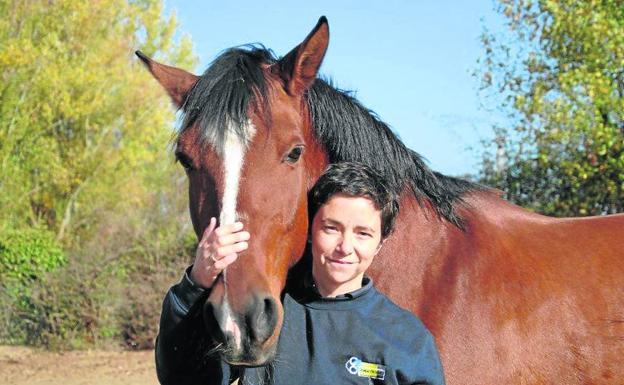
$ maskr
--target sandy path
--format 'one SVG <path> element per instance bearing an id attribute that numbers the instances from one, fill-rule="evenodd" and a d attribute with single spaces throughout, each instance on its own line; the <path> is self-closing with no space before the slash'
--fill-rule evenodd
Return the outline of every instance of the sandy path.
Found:
<path id="1" fill-rule="evenodd" d="M 60 353 L 54 353 L 23 347 L 0 346 L 0 384 L 7 385 L 118 385 L 157 385 L 154 364 L 154 355 L 153 351 L 130 352 L 126 351 L 76 351 Z"/>

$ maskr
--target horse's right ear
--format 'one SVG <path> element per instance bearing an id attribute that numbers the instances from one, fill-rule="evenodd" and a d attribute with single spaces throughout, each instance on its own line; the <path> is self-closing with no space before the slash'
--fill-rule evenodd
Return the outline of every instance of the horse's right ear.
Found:
<path id="1" fill-rule="evenodd" d="M 187 94 L 197 81 L 199 77 L 184 70 L 178 68 L 165 65 L 154 61 L 140 51 L 136 51 L 135 53 L 146 66 L 157 81 L 163 86 L 170 96 L 175 105 L 180 109 L 184 103 Z"/>
<path id="2" fill-rule="evenodd" d="M 293 49 L 273 66 L 272 70 L 278 72 L 279 76 L 284 80 L 285 87 L 289 94 L 294 95 L 301 93 L 310 87 L 314 82 L 328 46 L 329 40 L 329 29 L 327 19 L 323 15 L 315 27 L 306 38 L 305 40 Z"/>

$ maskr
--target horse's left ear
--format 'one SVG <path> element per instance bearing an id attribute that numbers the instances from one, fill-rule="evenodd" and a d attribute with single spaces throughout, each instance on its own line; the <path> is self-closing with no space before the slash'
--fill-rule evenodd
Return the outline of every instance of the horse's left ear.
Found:
<path id="1" fill-rule="evenodd" d="M 170 96 L 175 105 L 180 109 L 184 103 L 187 94 L 197 81 L 199 77 L 184 70 L 159 63 L 151 59 L 140 51 L 136 51 L 135 53 L 146 66 L 157 81 L 163 86 Z"/>
<path id="2" fill-rule="evenodd" d="M 328 46 L 329 40 L 329 29 L 326 17 L 322 16 L 315 27 L 306 38 L 306 39 L 275 64 L 273 70 L 277 70 L 280 76 L 284 81 L 285 87 L 289 94 L 294 95 L 302 93 L 314 83 L 319 68 L 321 64 Z"/>

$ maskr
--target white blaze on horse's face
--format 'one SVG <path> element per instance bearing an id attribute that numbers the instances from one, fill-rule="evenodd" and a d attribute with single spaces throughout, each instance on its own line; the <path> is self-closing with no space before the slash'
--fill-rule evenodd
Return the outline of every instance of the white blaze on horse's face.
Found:
<path id="1" fill-rule="evenodd" d="M 230 333 L 234 342 L 236 349 L 240 350 L 242 346 L 242 340 L 240 328 L 234 320 L 231 315 L 231 311 L 224 297 L 224 310 L 225 318 L 224 327 L 224 331 Z"/>
<path id="2" fill-rule="evenodd" d="M 228 127 L 225 137 L 222 155 L 223 159 L 224 175 L 224 186 L 220 216 L 220 225 L 235 223 L 239 216 L 237 212 L 237 202 L 240 180 L 246 149 L 255 134 L 256 130 L 252 123 L 249 121 L 243 129 L 245 134 L 242 139 L 232 127 Z M 223 314 L 225 318 L 224 327 L 225 331 L 231 334 L 237 349 L 241 349 L 242 340 L 240 330 L 233 317 L 227 299 L 227 285 L 224 286 L 223 309 Z M 224 284 L 226 283 L 227 277 L 227 268 L 222 273 Z"/>
<path id="3" fill-rule="evenodd" d="M 242 139 L 232 127 L 228 127 L 225 137 L 222 156 L 223 156 L 224 174 L 224 187 L 220 217 L 220 225 L 230 224 L 235 222 L 238 217 L 236 209 L 240 178 L 246 149 L 255 134 L 256 130 L 250 120 L 244 128 L 245 135 Z"/>

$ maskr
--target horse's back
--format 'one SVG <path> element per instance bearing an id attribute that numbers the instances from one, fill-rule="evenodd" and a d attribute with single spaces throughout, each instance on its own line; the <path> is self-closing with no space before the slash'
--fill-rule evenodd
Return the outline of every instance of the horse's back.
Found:
<path id="1" fill-rule="evenodd" d="M 551 218 L 532 213 L 485 193 L 467 199 L 465 230 L 461 230 L 419 211 L 418 205 L 407 206 L 397 224 L 403 234 L 411 231 L 411 237 L 387 242 L 392 262 L 374 267 L 381 289 L 396 301 L 418 314 L 436 336 L 450 383 L 481 384 L 495 383 L 522 384 L 560 383 L 575 384 L 613 384 L 624 379 L 624 221 L 624 215 L 567 219 Z"/>

